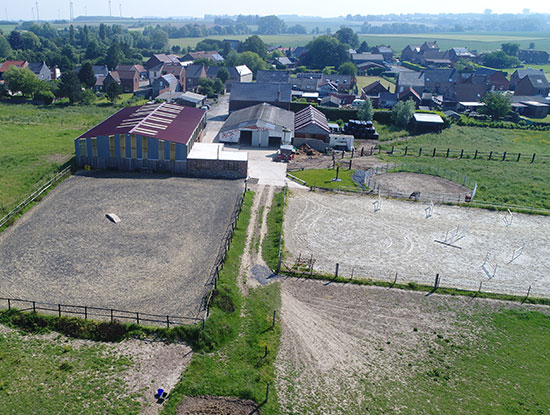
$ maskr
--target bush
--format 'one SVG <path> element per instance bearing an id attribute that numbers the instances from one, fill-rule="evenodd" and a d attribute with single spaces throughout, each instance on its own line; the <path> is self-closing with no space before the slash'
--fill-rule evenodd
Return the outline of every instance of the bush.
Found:
<path id="1" fill-rule="evenodd" d="M 392 124 L 391 113 L 391 111 L 385 110 L 375 110 L 373 116 L 373 120 L 374 120 L 382 124 L 388 125 Z"/>
<path id="2" fill-rule="evenodd" d="M 42 102 L 46 105 L 50 105 L 53 101 L 55 98 L 54 94 L 50 91 L 49 90 L 45 90 L 43 91 L 38 91 L 38 92 L 34 94 L 34 99 Z"/>
<path id="3" fill-rule="evenodd" d="M 426 67 L 406 61 L 403 61 L 401 62 L 402 66 L 415 71 L 421 71 L 425 69 L 426 69 Z"/>

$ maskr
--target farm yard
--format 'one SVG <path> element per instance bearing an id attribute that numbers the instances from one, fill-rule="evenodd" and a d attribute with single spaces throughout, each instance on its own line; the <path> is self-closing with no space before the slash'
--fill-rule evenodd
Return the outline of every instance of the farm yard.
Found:
<path id="1" fill-rule="evenodd" d="M 520 295 L 525 295 L 531 285 L 531 295 L 535 297 L 550 297 L 550 267 L 547 259 L 550 255 L 550 217 L 515 214 L 509 227 L 503 220 L 510 220 L 507 213 L 454 206 L 435 205 L 431 218 L 427 218 L 426 208 L 430 204 L 387 199 L 382 199 L 380 210 L 376 212 L 372 204 L 378 200 L 373 197 L 323 193 L 294 190 L 288 202 L 285 223 L 285 246 L 291 257 L 287 260 L 291 264 L 298 257 L 314 257 L 314 271 L 332 275 L 338 262 L 340 276 L 349 277 L 353 271 L 354 278 L 370 278 L 376 280 L 393 281 L 396 275 L 398 282 L 432 285 L 436 274 L 441 276 L 441 286 L 477 291 L 482 283 L 482 291 Z"/>
<path id="2" fill-rule="evenodd" d="M 282 282 L 282 337 L 277 363 L 277 386 L 282 414 L 451 414 L 524 413 L 535 411 L 546 413 L 550 408 L 550 399 L 544 386 L 550 374 L 547 364 L 550 322 L 547 309 L 497 301 L 437 295 L 426 297 L 424 293 L 289 278 Z"/>
<path id="3" fill-rule="evenodd" d="M 0 290 L 3 296 L 55 303 L 94 306 L 165 315 L 197 317 L 203 297 L 209 289 L 206 284 L 224 233 L 230 222 L 236 201 L 244 189 L 241 181 L 203 180 L 154 175 L 127 174 L 112 172 L 95 172 L 75 175 L 59 185 L 38 205 L 28 212 L 14 225 L 0 235 Z M 111 223 L 106 217 L 106 213 L 114 213 L 120 217 L 121 223 Z"/>

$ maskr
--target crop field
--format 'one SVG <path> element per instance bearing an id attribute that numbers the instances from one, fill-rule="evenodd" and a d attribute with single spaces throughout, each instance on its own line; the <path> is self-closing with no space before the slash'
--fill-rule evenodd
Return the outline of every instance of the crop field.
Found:
<path id="1" fill-rule="evenodd" d="M 434 295 L 426 297 L 424 293 L 348 284 L 331 284 L 326 282 L 289 278 L 282 282 L 282 337 L 277 362 L 277 388 L 282 414 L 342 415 L 369 414 L 396 414 L 419 415 L 430 414 L 549 413 L 550 399 L 546 386 L 550 380 L 550 369 L 546 362 L 550 357 L 550 318 L 548 308 L 472 298 Z"/>
<path id="2" fill-rule="evenodd" d="M 531 285 L 531 296 L 550 298 L 550 217 L 530 215 L 514 214 L 511 225 L 506 226 L 507 213 L 455 206 L 435 205 L 431 218 L 426 215 L 427 203 L 382 199 L 380 211 L 374 211 L 375 197 L 335 194 L 294 190 L 289 200 L 285 220 L 285 246 L 290 255 L 289 263 L 299 256 L 315 258 L 314 270 L 333 275 L 338 262 L 340 276 L 359 278 L 393 281 L 396 275 L 398 282 L 433 285 L 436 274 L 441 276 L 440 286 L 478 291 L 481 282 L 483 291 L 507 294 L 525 295 Z"/>
<path id="3" fill-rule="evenodd" d="M 453 170 L 478 182 L 478 188 L 475 200 L 514 205 L 529 206 L 550 209 L 550 157 L 539 157 L 550 152 L 550 140 L 548 132 L 542 131 L 512 130 L 453 126 L 439 134 L 427 134 L 413 137 L 405 141 L 396 142 L 382 147 L 386 151 L 392 146 L 403 151 L 406 146 L 410 149 L 415 148 L 417 153 L 411 152 L 412 156 L 392 156 L 381 154 L 380 158 L 391 163 L 411 163 L 421 166 L 428 166 Z M 500 159 L 488 161 L 487 156 L 474 160 L 471 155 L 467 158 L 459 159 L 456 155 L 463 149 L 472 153 L 476 150 L 483 152 L 499 152 Z M 504 151 L 515 154 L 522 153 L 523 161 L 519 163 L 514 160 L 500 161 Z M 446 152 L 447 149 L 458 150 L 453 158 L 440 157 L 432 158 L 434 147 L 440 154 Z M 534 152 L 538 155 L 534 163 L 529 162 Z M 423 157 L 417 157 L 419 147 L 423 149 Z"/>
<path id="4" fill-rule="evenodd" d="M 384 45 L 390 45 L 398 55 L 407 44 L 420 44 L 427 40 L 432 41 L 436 40 L 441 49 L 447 49 L 453 47 L 464 46 L 480 52 L 499 49 L 502 43 L 511 42 L 520 44 L 520 48 L 527 48 L 531 42 L 535 42 L 536 49 L 550 49 L 550 35 L 542 33 L 469 33 L 433 33 L 411 34 L 358 34 L 360 42 L 366 41 L 369 46 Z M 283 34 L 279 35 L 259 35 L 268 45 L 280 45 L 286 47 L 304 46 L 316 36 L 312 34 Z M 205 38 L 180 38 L 178 39 L 170 39 L 170 46 L 175 45 L 195 47 L 197 43 Z M 222 40 L 227 38 L 243 40 L 251 35 L 240 35 L 232 36 L 224 35 L 222 36 L 210 36 L 206 38 Z M 311 28 L 316 27 L 310 23 Z"/>
<path id="5" fill-rule="evenodd" d="M 96 106 L 50 107 L 40 107 L 29 105 L 14 105 L 0 104 L 0 170 L 0 212 L 10 210 L 26 196 L 36 189 L 38 184 L 49 177 L 71 158 L 74 153 L 74 139 L 82 133 L 114 113 L 117 108 Z"/>
<path id="6" fill-rule="evenodd" d="M 210 288 L 206 284 L 224 233 L 229 224 L 238 195 L 242 192 L 242 181 L 191 179 L 158 175 L 144 175 L 109 172 L 94 172 L 73 176 L 59 185 L 41 202 L 0 235 L 0 290 L 2 296 L 54 303 L 95 306 L 165 315 L 194 317 L 198 314 L 202 298 Z M 111 223 L 106 217 L 106 213 L 115 213 L 121 218 L 121 223 Z"/>

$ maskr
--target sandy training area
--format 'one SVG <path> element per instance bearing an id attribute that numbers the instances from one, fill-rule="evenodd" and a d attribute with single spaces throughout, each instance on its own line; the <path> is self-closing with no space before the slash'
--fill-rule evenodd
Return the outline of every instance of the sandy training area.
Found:
<path id="1" fill-rule="evenodd" d="M 435 364 L 444 366 L 449 362 L 437 360 L 443 355 L 437 352 L 446 344 L 470 344 L 477 341 L 481 327 L 478 323 L 471 323 L 471 317 L 500 309 L 523 307 L 518 303 L 508 303 L 457 296 L 434 295 L 426 297 L 424 293 L 370 286 L 359 286 L 351 284 L 329 284 L 321 281 L 289 278 L 282 282 L 282 319 L 283 331 L 277 362 L 277 388 L 282 414 L 337 414 L 400 413 L 415 414 L 420 412 L 406 410 L 392 399 L 392 393 L 398 393 L 418 373 L 424 373 Z"/>
<path id="2" fill-rule="evenodd" d="M 376 213 L 373 204 L 377 199 L 373 197 L 293 190 L 288 202 L 284 225 L 285 247 L 293 258 L 313 255 L 315 259 L 315 270 L 334 274 L 336 263 L 340 263 L 339 276 L 350 276 L 353 270 L 354 277 L 393 281 L 397 272 L 397 282 L 413 282 L 433 285 L 436 273 L 441 274 L 440 286 L 477 290 L 482 282 L 482 291 L 525 295 L 530 285 L 532 297 L 550 297 L 550 217 L 514 214 L 510 226 L 506 226 L 504 219 L 510 220 L 507 213 L 453 206 L 434 206 L 431 218 L 426 218 L 427 203 L 382 199 L 380 209 Z M 453 240 L 454 247 L 435 242 Z"/>
<path id="3" fill-rule="evenodd" d="M 208 279 L 237 200 L 243 189 L 243 181 L 195 179 L 160 175 L 107 172 L 93 172 L 85 175 L 75 175 L 59 185 L 42 201 L 28 212 L 13 226 L 0 234 L 0 296 L 52 303 L 111 308 L 128 311 L 176 316 L 196 317 L 199 313 L 203 297 L 209 291 Z M 120 223 L 113 223 L 106 218 L 106 213 L 115 213 L 121 219 Z"/>

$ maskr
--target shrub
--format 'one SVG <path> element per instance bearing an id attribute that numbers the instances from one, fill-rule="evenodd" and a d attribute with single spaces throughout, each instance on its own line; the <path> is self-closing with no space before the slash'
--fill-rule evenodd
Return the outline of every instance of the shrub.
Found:
<path id="1" fill-rule="evenodd" d="M 34 99 L 42 102 L 46 105 L 50 105 L 53 101 L 55 98 L 54 94 L 51 91 L 47 90 L 41 90 L 43 91 L 39 91 L 34 94 Z"/>

